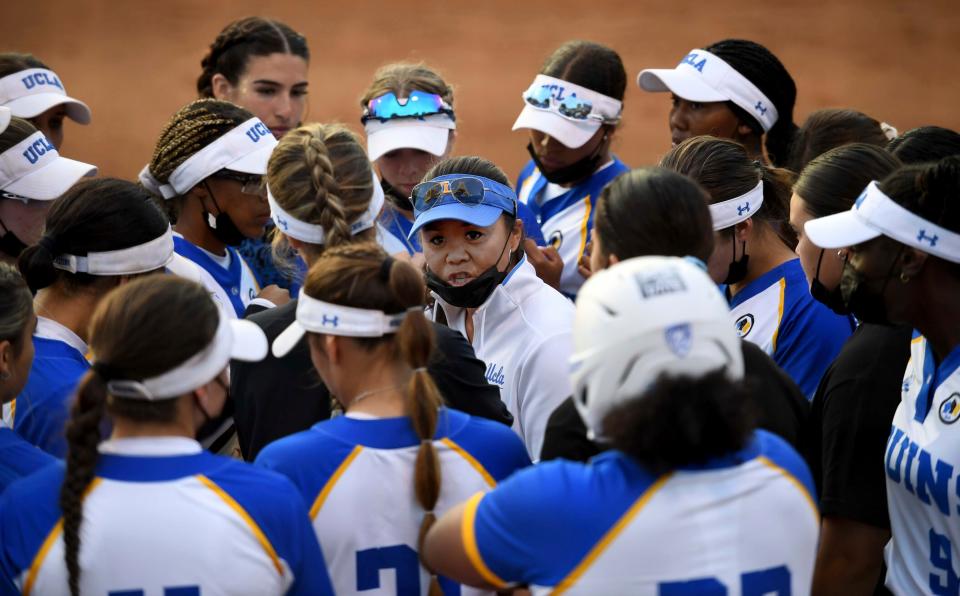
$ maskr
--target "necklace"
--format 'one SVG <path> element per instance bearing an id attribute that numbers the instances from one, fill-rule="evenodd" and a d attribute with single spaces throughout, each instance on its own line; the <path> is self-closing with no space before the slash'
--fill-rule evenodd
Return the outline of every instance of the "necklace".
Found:
<path id="1" fill-rule="evenodd" d="M 351 407 L 370 396 L 381 393 L 400 388 L 400 384 L 393 385 L 365 391 L 358 393 L 350 402 L 346 407 Z"/>

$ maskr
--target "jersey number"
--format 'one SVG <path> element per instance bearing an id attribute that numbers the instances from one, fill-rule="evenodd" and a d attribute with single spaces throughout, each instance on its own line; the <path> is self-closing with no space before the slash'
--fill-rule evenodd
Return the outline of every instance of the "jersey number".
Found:
<path id="1" fill-rule="evenodd" d="M 356 552 L 357 582 L 357 591 L 376 589 L 380 588 L 380 570 L 394 569 L 396 580 L 395 594 L 420 594 L 420 564 L 417 552 L 405 544 L 386 547 L 368 549 Z M 444 577 L 440 577 L 439 582 L 445 596 L 460 596 L 460 585 Z"/>
<path id="2" fill-rule="evenodd" d="M 200 596 L 200 586 L 181 586 L 179 587 L 172 587 L 164 588 L 163 596 Z M 144 596 L 145 594 L 144 590 L 122 590 L 120 591 L 112 591 L 108 593 L 108 596 Z"/>
<path id="3" fill-rule="evenodd" d="M 789 596 L 791 592 L 790 571 L 784 564 L 777 567 L 744 573 L 740 577 L 740 593 L 744 596 L 761 596 L 771 594 L 779 596 Z M 727 596 L 728 588 L 716 578 L 710 577 L 682 581 L 658 583 L 658 596 Z"/>
<path id="4" fill-rule="evenodd" d="M 932 593 L 938 595 L 957 594 L 960 587 L 960 579 L 952 566 L 952 548 L 948 536 L 939 534 L 931 528 L 929 532 L 930 548 L 930 563 L 935 569 L 943 571 L 943 578 L 934 572 L 929 574 L 929 586 Z"/>

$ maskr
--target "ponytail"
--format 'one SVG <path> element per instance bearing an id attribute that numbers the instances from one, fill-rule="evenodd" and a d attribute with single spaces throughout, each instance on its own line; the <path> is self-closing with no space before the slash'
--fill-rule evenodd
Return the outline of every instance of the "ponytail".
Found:
<path id="1" fill-rule="evenodd" d="M 325 246 L 335 246 L 351 242 L 351 230 L 341 196 L 341 189 L 340 184 L 335 176 L 335 170 L 327 146 L 321 139 L 311 135 L 304 135 L 302 139 L 305 160 L 316 195 L 316 204 L 324 206 L 320 214 L 320 223 L 324 230 L 325 236 Z"/>

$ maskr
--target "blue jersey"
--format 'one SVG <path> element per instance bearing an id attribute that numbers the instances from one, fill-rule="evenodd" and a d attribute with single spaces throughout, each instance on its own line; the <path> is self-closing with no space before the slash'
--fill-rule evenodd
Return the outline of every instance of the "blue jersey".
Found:
<path id="1" fill-rule="evenodd" d="M 304 503 L 294 487 L 281 476 L 203 451 L 195 441 L 174 437 L 111 440 L 102 445 L 95 478 L 84 496 L 79 557 L 81 594 L 172 595 L 228 594 L 233 595 L 332 594 L 319 546 L 310 527 Z M 0 500 L 0 582 L 16 585 L 24 594 L 68 594 L 59 496 L 65 468 L 56 464 L 11 485 Z"/>
<path id="2" fill-rule="evenodd" d="M 259 293 L 261 289 L 252 271 L 237 251 L 230 247 L 226 247 L 226 252 L 229 257 L 229 266 L 226 268 L 214 260 L 210 255 L 181 236 L 174 235 L 174 246 L 176 253 L 190 260 L 202 268 L 217 282 L 232 305 L 237 317 L 242 317 L 246 307 Z"/>
<path id="3" fill-rule="evenodd" d="M 0 427 L 0 494 L 4 491 L 9 484 L 20 478 L 31 474 L 42 468 L 57 462 L 58 460 L 35 446 L 27 442 L 12 430 L 4 427 Z"/>
<path id="4" fill-rule="evenodd" d="M 596 203 L 603 188 L 616 177 L 630 169 L 615 156 L 612 161 L 597 171 L 585 181 L 569 189 L 550 184 L 541 174 L 532 159 L 519 174 L 516 187 L 519 200 L 529 208 L 539 224 L 545 243 L 555 247 L 564 263 L 560 284 L 560 291 L 569 297 L 574 297 L 585 280 L 578 270 L 577 265 L 590 239 Z"/>
<path id="5" fill-rule="evenodd" d="M 270 444 L 260 452 L 255 463 L 282 472 L 294 481 L 307 503 L 312 503 L 311 516 L 338 594 L 380 589 L 383 594 L 426 594 L 429 575 L 420 565 L 417 550 L 419 531 L 424 512 L 414 496 L 413 481 L 416 456 L 420 442 L 408 418 L 363 419 L 341 416 Z M 507 426 L 444 408 L 440 412 L 434 444 L 440 460 L 441 486 L 434 512 L 438 517 L 474 493 L 490 490 L 500 481 L 531 462 L 521 441 Z M 452 593 L 470 594 L 477 592 L 444 579 L 442 583 Z M 380 573 L 393 568 L 393 576 Z"/>
<path id="6" fill-rule="evenodd" d="M 520 472 L 492 492 L 470 498 L 464 511 L 461 532 L 462 545 L 476 571 L 498 588 L 528 582 L 533 593 L 664 595 L 727 594 L 809 594 L 820 526 L 810 473 L 798 454 L 777 436 L 759 430 L 747 448 L 701 466 L 681 469 L 656 477 L 623 453 L 611 450 L 586 464 L 554 461 Z"/>
<path id="7" fill-rule="evenodd" d="M 808 399 L 812 399 L 822 375 L 837 356 L 854 329 L 855 324 L 852 318 L 833 313 L 829 308 L 812 297 L 799 259 L 793 259 L 774 268 L 751 282 L 729 301 L 738 334 L 743 339 L 759 346 L 794 380 Z"/>

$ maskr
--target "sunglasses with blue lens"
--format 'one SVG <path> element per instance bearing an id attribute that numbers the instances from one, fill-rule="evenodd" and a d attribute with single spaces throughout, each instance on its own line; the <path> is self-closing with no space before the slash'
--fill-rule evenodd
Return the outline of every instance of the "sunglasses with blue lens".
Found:
<path id="1" fill-rule="evenodd" d="M 364 124 L 370 120 L 378 120 L 382 122 L 402 118 L 422 118 L 429 115 L 444 114 L 454 118 L 453 108 L 443 100 L 441 96 L 417 90 L 410 92 L 406 98 L 399 99 L 393 91 L 369 100 L 360 121 Z"/>
<path id="2" fill-rule="evenodd" d="M 448 180 L 426 182 L 416 185 L 413 189 L 411 197 L 416 212 L 423 212 L 439 204 L 443 196 L 450 196 L 456 201 L 466 206 L 491 205 L 502 209 L 506 202 L 513 208 L 507 212 L 516 217 L 516 206 L 514 198 L 497 189 L 486 186 L 482 178 L 467 176 L 462 177 Z M 500 200 L 485 200 L 487 192 L 500 198 Z"/>

